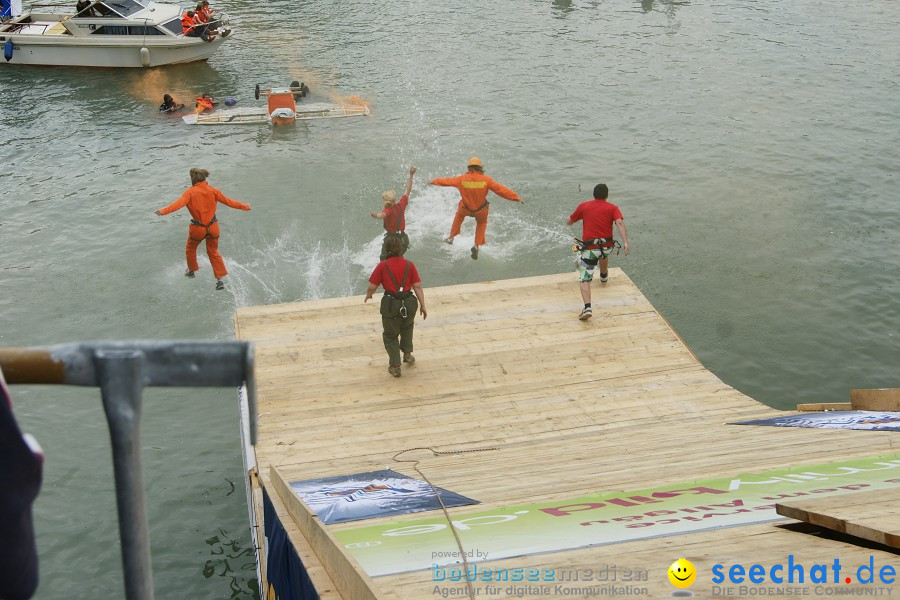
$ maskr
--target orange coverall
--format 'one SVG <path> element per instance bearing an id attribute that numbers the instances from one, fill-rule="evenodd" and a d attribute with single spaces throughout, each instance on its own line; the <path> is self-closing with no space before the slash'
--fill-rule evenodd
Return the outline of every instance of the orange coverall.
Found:
<path id="1" fill-rule="evenodd" d="M 475 245 L 480 246 L 486 243 L 485 237 L 489 208 L 486 197 L 489 190 L 508 200 L 515 201 L 521 201 L 520 197 L 512 190 L 498 183 L 488 176 L 476 171 L 470 171 L 462 175 L 455 177 L 434 179 L 429 183 L 440 186 L 456 187 L 462 196 L 448 237 L 452 238 L 460 233 L 462 223 L 465 217 L 474 217 L 476 221 Z"/>
<path id="2" fill-rule="evenodd" d="M 197 260 L 197 248 L 202 241 L 206 240 L 206 250 L 216 279 L 220 279 L 228 274 L 223 259 L 218 250 L 219 224 L 214 220 L 218 201 L 235 209 L 250 210 L 249 205 L 228 198 L 217 189 L 211 186 L 205 181 L 200 181 L 185 191 L 179 199 L 159 211 L 163 215 L 175 212 L 186 205 L 191 215 L 192 219 L 186 244 L 186 256 L 188 269 L 196 272 L 199 268 Z"/>

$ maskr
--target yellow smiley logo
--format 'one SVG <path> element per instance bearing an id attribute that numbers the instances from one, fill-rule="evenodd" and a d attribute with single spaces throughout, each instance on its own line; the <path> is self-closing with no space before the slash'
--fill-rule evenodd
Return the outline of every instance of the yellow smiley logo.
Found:
<path id="1" fill-rule="evenodd" d="M 673 586 L 680 588 L 686 588 L 692 585 L 696 578 L 696 570 L 693 564 L 684 558 L 680 558 L 670 566 L 667 573 L 669 579 Z"/>

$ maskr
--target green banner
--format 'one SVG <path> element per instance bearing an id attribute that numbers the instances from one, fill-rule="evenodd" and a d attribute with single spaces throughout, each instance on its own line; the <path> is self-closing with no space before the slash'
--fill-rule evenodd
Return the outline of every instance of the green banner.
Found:
<path id="1" fill-rule="evenodd" d="M 508 506 L 451 516 L 470 563 L 629 541 L 782 519 L 774 510 L 775 502 L 889 488 L 900 487 L 900 455 L 892 454 L 860 459 L 781 469 L 624 492 L 596 494 L 562 501 Z M 403 572 L 463 564 L 459 550 L 444 514 L 435 512 L 431 518 L 397 521 L 386 524 L 333 531 L 339 542 L 343 543 L 372 577 Z"/>

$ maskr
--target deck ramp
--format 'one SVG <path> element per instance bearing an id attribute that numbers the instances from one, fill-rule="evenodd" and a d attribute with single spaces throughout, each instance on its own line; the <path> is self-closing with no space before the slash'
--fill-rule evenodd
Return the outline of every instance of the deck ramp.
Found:
<path id="1" fill-rule="evenodd" d="M 533 503 L 566 502 L 591 494 L 632 491 L 783 468 L 882 455 L 898 456 L 900 433 L 736 426 L 725 423 L 784 414 L 741 394 L 708 371 L 624 273 L 611 268 L 609 283 L 593 285 L 593 319 L 583 322 L 576 318 L 581 306 L 576 277 L 570 273 L 426 289 L 428 320 L 416 319 L 415 362 L 398 380 L 388 376 L 377 301 L 364 304 L 361 296 L 242 308 L 235 315 L 237 338 L 255 341 L 259 403 L 259 439 L 255 450 L 261 482 L 271 494 L 278 486 L 276 471 L 288 482 L 388 468 L 419 479 L 411 464 L 393 461 L 398 451 L 427 447 L 441 452 L 487 450 L 434 456 L 429 450 L 416 452 L 420 469 L 434 484 L 481 501 L 479 505 L 449 509 L 455 520 L 493 508 Z M 670 563 L 685 555 L 698 567 L 697 596 L 710 597 L 712 565 L 733 563 L 773 565 L 788 560 L 829 563 L 835 558 L 861 565 L 874 552 L 878 561 L 900 567 L 897 555 L 809 535 L 769 523 L 710 529 L 700 522 L 695 531 L 612 544 L 535 552 L 488 563 L 494 568 L 595 569 L 600 565 L 647 569 L 649 579 L 640 583 L 654 597 L 668 596 L 674 589 L 665 575 Z M 315 545 L 362 523 L 322 526 L 329 536 L 317 536 L 300 524 L 290 532 L 300 546 L 313 549 L 311 569 L 327 572 L 329 592 L 350 600 L 356 585 L 371 586 L 371 598 L 432 598 L 436 592 L 434 575 L 429 569 L 370 577 L 354 559 L 333 561 L 333 551 Z M 421 514 L 364 521 L 366 526 L 423 518 Z M 546 598 L 543 589 L 517 596 Z M 442 582 L 460 593 L 466 586 Z M 767 515 L 775 520 L 774 502 Z"/>

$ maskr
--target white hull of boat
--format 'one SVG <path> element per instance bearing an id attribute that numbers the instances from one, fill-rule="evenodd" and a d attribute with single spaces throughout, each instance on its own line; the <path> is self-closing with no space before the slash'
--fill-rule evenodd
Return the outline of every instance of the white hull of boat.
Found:
<path id="1" fill-rule="evenodd" d="M 122 36 L 120 41 L 113 36 L 106 36 L 101 40 L 57 36 L 52 40 L 46 40 L 48 36 L 0 35 L 13 42 L 13 55 L 10 61 L 0 61 L 0 64 L 14 64 L 60 66 L 110 67 L 115 68 L 143 67 L 140 50 L 143 46 L 149 50 L 149 67 L 208 60 L 224 41 L 221 37 L 209 43 L 197 38 L 155 39 L 164 36 L 150 36 L 145 40 L 137 40 L 132 36 Z"/>

